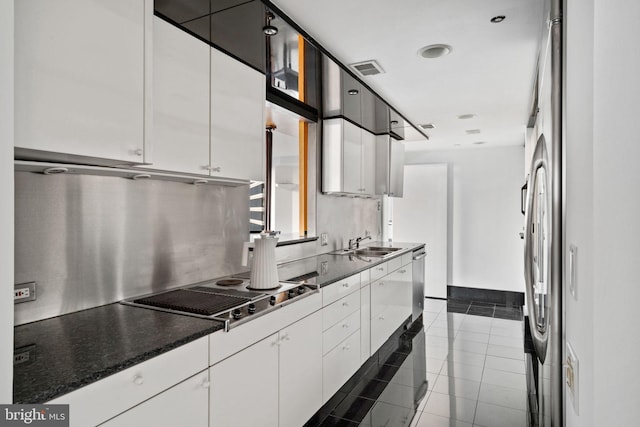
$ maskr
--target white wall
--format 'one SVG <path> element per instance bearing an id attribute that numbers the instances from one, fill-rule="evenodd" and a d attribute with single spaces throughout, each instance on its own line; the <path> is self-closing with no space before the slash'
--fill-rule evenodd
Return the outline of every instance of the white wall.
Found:
<path id="1" fill-rule="evenodd" d="M 575 412 L 569 399 L 565 403 L 565 418 L 568 427 L 587 427 L 601 425 L 594 422 L 594 336 L 593 332 L 594 320 L 594 266 L 593 229 L 594 225 L 593 158 L 593 60 L 593 0 L 585 0 L 578 2 L 570 2 L 566 11 L 565 30 L 566 45 L 565 54 L 565 126 L 564 133 L 566 160 L 565 175 L 566 219 L 565 228 L 566 244 L 564 250 L 565 255 L 570 244 L 578 246 L 577 301 L 568 293 L 565 279 L 565 337 L 571 344 L 580 359 L 579 398 L 579 415 Z"/>
<path id="2" fill-rule="evenodd" d="M 640 51 L 632 46 L 640 37 L 640 2 L 619 0 L 590 0 L 570 3 L 565 15 L 567 25 L 565 130 L 566 152 L 566 242 L 578 246 L 578 278 L 577 301 L 566 292 L 566 340 L 572 343 L 580 360 L 580 414 L 575 414 L 568 401 L 565 409 L 567 426 L 637 425 L 640 414 L 640 365 L 636 360 L 640 349 L 640 335 L 636 331 L 637 303 L 640 298 L 640 280 L 638 274 L 640 224 L 638 220 L 640 209 L 640 169 L 637 162 L 640 157 L 640 139 L 637 122 L 640 111 L 640 86 L 637 79 L 640 74 Z"/>
<path id="3" fill-rule="evenodd" d="M 407 144 L 406 164 L 437 163 L 447 163 L 449 167 L 449 252 L 448 256 L 449 272 L 449 285 L 467 287 L 524 292 L 523 265 L 523 245 L 518 233 L 522 230 L 524 219 L 520 212 L 520 188 L 524 182 L 524 147 L 484 147 L 460 150 L 416 151 L 415 146 Z"/>
<path id="4" fill-rule="evenodd" d="M 636 47 L 640 36 L 640 2 L 633 0 L 594 0 L 594 116 L 593 138 L 594 226 L 593 242 L 595 264 L 594 279 L 594 353 L 595 367 L 594 395 L 595 409 L 594 425 L 637 425 L 640 418 L 640 365 L 637 360 L 640 349 L 640 334 L 637 330 L 637 309 L 640 298 L 640 281 L 637 264 L 640 258 L 640 168 L 637 163 L 640 158 L 640 137 L 638 125 L 640 114 L 640 50 Z"/>
<path id="5" fill-rule="evenodd" d="M 0 160 L 0 198 L 1 202 L 0 217 L 0 286 L 1 290 L 0 299 L 0 403 L 12 403 L 13 353 L 13 270 L 14 266 L 13 257 L 13 217 L 14 213 L 13 178 L 13 80 L 14 0 L 0 0 L 0 94 Z"/>
<path id="6" fill-rule="evenodd" d="M 404 189 L 402 198 L 393 199 L 392 227 L 393 231 L 393 240 L 401 242 L 424 242 L 427 254 L 425 265 L 425 296 L 441 298 L 447 298 L 448 272 L 447 254 L 448 236 L 448 164 L 419 164 L 417 165 L 406 165 L 404 169 Z"/>

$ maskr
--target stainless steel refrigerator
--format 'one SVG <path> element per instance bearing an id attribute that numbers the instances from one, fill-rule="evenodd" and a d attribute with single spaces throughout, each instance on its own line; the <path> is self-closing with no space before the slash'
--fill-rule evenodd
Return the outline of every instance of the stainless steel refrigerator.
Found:
<path id="1" fill-rule="evenodd" d="M 535 425 L 558 427 L 564 425 L 563 394 L 563 287 L 562 283 L 563 223 L 562 95 L 562 0 L 550 0 L 548 11 L 551 69 L 550 113 L 551 125 L 547 127 L 549 134 L 538 137 L 533 154 L 528 177 L 525 216 L 525 289 L 529 328 L 534 350 L 532 358 L 534 376 L 529 392 L 533 398 L 530 407 Z"/>

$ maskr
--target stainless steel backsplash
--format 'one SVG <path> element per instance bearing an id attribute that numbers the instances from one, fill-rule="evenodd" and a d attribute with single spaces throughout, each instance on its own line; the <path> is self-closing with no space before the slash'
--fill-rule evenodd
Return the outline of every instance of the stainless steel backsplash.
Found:
<path id="1" fill-rule="evenodd" d="M 134 296 L 220 277 L 246 270 L 240 264 L 242 244 L 249 237 L 249 185 L 233 187 L 212 184 L 196 186 L 179 182 L 148 180 L 132 180 L 119 177 L 84 175 L 47 175 L 29 172 L 15 172 L 15 283 L 37 281 L 37 300 L 15 305 L 15 324 L 21 324 L 110 303 Z"/>

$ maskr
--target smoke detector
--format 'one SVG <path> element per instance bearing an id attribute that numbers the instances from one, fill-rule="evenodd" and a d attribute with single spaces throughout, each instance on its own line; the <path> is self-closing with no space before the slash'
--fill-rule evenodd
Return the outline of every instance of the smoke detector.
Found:
<path id="1" fill-rule="evenodd" d="M 374 60 L 369 60 L 365 61 L 351 64 L 349 66 L 362 76 L 368 76 L 380 74 L 385 72 L 378 63 Z"/>

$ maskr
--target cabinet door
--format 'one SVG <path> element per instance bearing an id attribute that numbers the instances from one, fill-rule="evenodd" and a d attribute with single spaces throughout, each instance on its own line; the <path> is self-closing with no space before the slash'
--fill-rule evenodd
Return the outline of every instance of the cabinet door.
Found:
<path id="1" fill-rule="evenodd" d="M 279 406 L 280 418 L 280 427 L 293 427 L 302 426 L 322 405 L 322 372 L 320 368 L 322 364 L 322 313 L 318 311 L 286 328 L 280 331 L 280 356 L 279 360 L 280 380 L 280 402 Z"/>
<path id="2" fill-rule="evenodd" d="M 402 197 L 403 195 L 405 151 L 404 142 L 391 139 L 390 144 L 389 174 L 388 195 L 394 197 Z"/>
<path id="3" fill-rule="evenodd" d="M 264 160 L 265 146 L 264 142 L 265 127 L 263 114 L 265 103 L 265 76 L 216 49 L 211 49 L 211 175 L 220 177 L 264 181 Z"/>
<path id="4" fill-rule="evenodd" d="M 375 194 L 375 186 L 376 172 L 375 168 L 376 142 L 376 136 L 366 130 L 362 130 L 362 148 L 361 185 L 362 193 L 369 194 Z"/>
<path id="5" fill-rule="evenodd" d="M 150 105 L 145 105 L 150 99 L 150 49 L 144 47 L 150 40 L 153 5 L 151 0 L 22 0 L 15 3 L 15 147 L 112 160 L 118 163 L 142 163 L 149 160 L 145 155 L 145 138 L 149 138 L 150 132 L 145 132 L 145 126 L 151 124 L 144 116 L 151 113 Z"/>
<path id="6" fill-rule="evenodd" d="M 226 359 L 210 368 L 210 427 L 233 427 L 278 426 L 278 334 L 276 333 Z M 307 366 L 298 360 L 296 366 Z"/>
<path id="7" fill-rule="evenodd" d="M 362 188 L 361 183 L 361 166 L 362 144 L 362 130 L 358 127 L 347 121 L 343 121 L 343 191 L 349 193 L 360 193 Z"/>
<path id="8" fill-rule="evenodd" d="M 152 168 L 157 169 L 199 174 L 209 174 L 209 85 L 210 73 L 209 66 L 210 46 L 172 25 L 156 17 L 153 24 L 154 34 L 153 83 L 154 93 L 153 106 L 154 120 L 154 152 Z"/>
<path id="9" fill-rule="evenodd" d="M 111 427 L 123 427 L 152 425 L 156 427 L 172 427 L 180 425 L 194 427 L 208 427 L 209 381 L 209 374 L 207 370 L 184 381 L 101 425 Z"/>
<path id="10" fill-rule="evenodd" d="M 361 301 L 360 305 L 361 315 L 361 363 L 364 363 L 371 355 L 371 313 L 370 290 L 370 285 L 366 285 L 361 290 Z"/>

